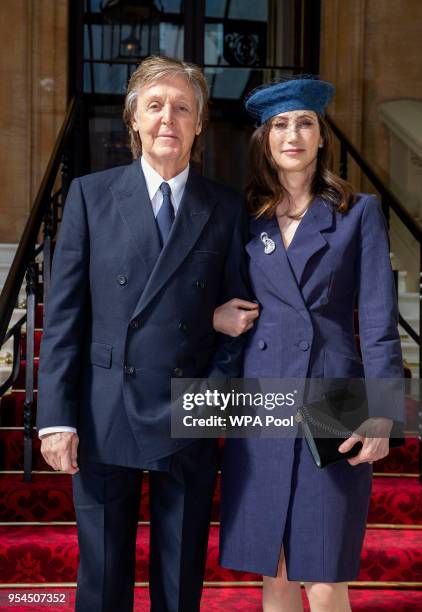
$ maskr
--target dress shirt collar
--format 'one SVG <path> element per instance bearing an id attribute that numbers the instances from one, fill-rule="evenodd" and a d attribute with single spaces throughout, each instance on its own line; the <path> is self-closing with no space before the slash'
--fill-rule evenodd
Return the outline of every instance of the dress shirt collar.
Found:
<path id="1" fill-rule="evenodd" d="M 173 202 L 177 212 L 177 210 L 180 204 L 186 184 L 189 172 L 189 163 L 183 171 L 171 179 L 165 181 L 147 161 L 142 155 L 141 160 L 141 164 L 151 202 L 152 202 L 158 191 L 162 182 L 167 182 L 171 189 Z"/>

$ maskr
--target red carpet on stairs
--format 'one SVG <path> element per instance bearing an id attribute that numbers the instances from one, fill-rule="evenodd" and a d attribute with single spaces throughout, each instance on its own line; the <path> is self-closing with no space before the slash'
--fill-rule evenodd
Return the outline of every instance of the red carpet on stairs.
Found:
<path id="1" fill-rule="evenodd" d="M 33 484 L 24 483 L 22 474 L 0 474 L 0 521 L 75 521 L 72 499 L 72 480 L 70 476 L 52 472 L 53 473 L 33 474 Z M 400 477 L 374 477 L 368 520 L 369 524 L 417 525 L 422 515 L 422 487 L 416 477 Z M 139 520 L 149 520 L 148 492 L 148 476 L 146 473 L 143 484 Z M 219 521 L 219 483 L 218 481 L 214 497 L 212 520 Z"/>
<path id="2" fill-rule="evenodd" d="M 33 439 L 34 474 L 32 483 L 23 482 L 23 417 L 25 361 L 14 389 L 0 400 L 0 588 L 2 592 L 24 585 L 36 590 L 43 586 L 58 592 L 69 591 L 69 604 L 65 606 L 13 606 L 0 609 L 28 612 L 46 610 L 70 611 L 74 609 L 75 588 L 64 588 L 75 584 L 78 559 L 78 548 L 73 505 L 71 477 L 52 472 L 41 457 L 38 438 Z M 361 560 L 361 570 L 358 581 L 351 586 L 350 595 L 353 612 L 415 612 L 422 609 L 422 487 L 418 479 L 419 445 L 417 437 L 407 437 L 404 446 L 392 450 L 387 458 L 376 463 L 367 530 Z M 218 528 L 220 497 L 218 482 L 214 498 L 204 593 L 200 612 L 261 612 L 261 576 L 221 568 L 218 563 Z M 148 492 L 148 474 L 144 478 L 139 517 L 136 578 L 138 585 L 135 592 L 135 612 L 149 611 L 148 580 L 149 515 Z M 417 409 L 414 401 L 407 401 L 408 424 L 416 429 Z M 42 326 L 42 307 L 37 308 L 37 326 Z M 35 339 L 37 357 L 42 331 L 38 330 Z M 21 346 L 23 359 L 25 358 L 26 340 L 23 336 Z M 308 611 L 309 607 L 303 591 L 304 609 Z"/>
<path id="3" fill-rule="evenodd" d="M 36 525 L 0 526 L 0 574 L 2 583 L 48 583 L 75 582 L 78 557 L 76 526 L 50 525 Z M 369 528 L 366 533 L 359 577 L 359 581 L 402 582 L 422 582 L 422 530 L 412 529 L 375 529 Z M 210 582 L 239 582 L 260 581 L 260 576 L 222 568 L 218 562 L 218 526 L 211 526 L 208 550 L 208 557 L 205 581 Z M 138 528 L 136 581 L 143 582 L 148 580 L 148 553 L 149 525 L 142 525 Z"/>

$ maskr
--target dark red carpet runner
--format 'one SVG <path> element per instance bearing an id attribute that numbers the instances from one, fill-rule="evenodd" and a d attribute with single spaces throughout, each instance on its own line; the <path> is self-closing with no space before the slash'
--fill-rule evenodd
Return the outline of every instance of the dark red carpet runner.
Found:
<path id="1" fill-rule="evenodd" d="M 25 365 L 24 360 L 15 390 L 0 400 L 0 588 L 3 593 L 24 586 L 37 589 L 44 586 L 58 592 L 68 591 L 70 604 L 58 606 L 27 606 L 0 607 L 0 609 L 26 612 L 52 610 L 66 612 L 74 609 L 75 586 L 78 558 L 78 550 L 71 487 L 71 477 L 51 471 L 40 456 L 38 439 L 34 437 L 34 476 L 31 484 L 23 482 L 23 437 L 22 422 L 24 397 L 23 388 Z M 392 450 L 387 458 L 376 463 L 366 537 L 362 554 L 359 581 L 353 584 L 350 591 L 353 612 L 414 612 L 422 610 L 422 487 L 418 478 L 419 445 L 416 436 L 407 438 L 404 446 Z M 261 576 L 222 569 L 218 563 L 219 486 L 214 497 L 205 586 L 201 612 L 261 612 Z M 148 542 L 149 536 L 148 475 L 144 479 L 139 517 L 136 579 L 139 584 L 135 593 L 135 612 L 149 611 L 148 589 L 145 584 L 148 579 Z M 416 424 L 417 410 L 414 402 L 407 401 L 408 424 Z M 36 333 L 36 348 L 38 352 L 42 330 Z M 25 337 L 22 341 L 22 356 L 25 357 Z M 42 312 L 39 307 L 37 315 L 40 326 Z M 309 610 L 304 594 L 305 611 Z"/>

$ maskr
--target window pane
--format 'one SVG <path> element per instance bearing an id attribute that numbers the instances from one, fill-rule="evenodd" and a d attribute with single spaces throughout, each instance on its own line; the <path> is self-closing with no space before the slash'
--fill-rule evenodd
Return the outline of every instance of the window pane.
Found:
<path id="1" fill-rule="evenodd" d="M 257 69 L 235 68 L 205 68 L 205 74 L 208 84 L 210 92 L 210 98 L 228 100 L 238 99 L 242 100 L 245 95 L 253 89 L 263 84 L 279 78 L 283 75 L 291 75 L 293 71 L 277 69 Z"/>
<path id="2" fill-rule="evenodd" d="M 205 42 L 204 40 L 205 48 L 205 64 L 222 65 L 228 64 L 224 57 L 224 31 L 222 23 L 207 23 L 205 26 Z"/>
<path id="3" fill-rule="evenodd" d="M 94 85 L 91 81 L 91 72 L 90 64 L 85 63 L 84 70 L 84 91 L 94 93 L 108 93 L 125 94 L 129 73 L 127 65 L 121 64 L 96 63 L 92 64 L 94 77 Z"/>
<path id="4" fill-rule="evenodd" d="M 227 0 L 206 0 L 205 13 L 206 17 L 224 17 Z"/>
<path id="5" fill-rule="evenodd" d="M 160 53 L 183 60 L 184 50 L 184 27 L 176 24 L 168 23 L 160 23 Z"/>
<path id="6" fill-rule="evenodd" d="M 181 11 L 181 0 L 155 0 L 155 6 L 160 10 L 166 13 L 180 13 Z"/>
<path id="7" fill-rule="evenodd" d="M 217 17 L 224 18 L 228 5 L 228 9 L 227 19 L 233 19 L 251 20 L 262 21 L 266 21 L 268 17 L 268 2 L 265 0 L 206 0 L 205 13 L 206 17 Z"/>
<path id="8" fill-rule="evenodd" d="M 122 109 L 120 106 L 97 106 L 92 108 L 94 116 L 89 119 L 89 137 L 91 156 L 91 171 L 94 172 L 118 165 L 130 163 L 132 157 L 130 151 L 128 144 L 129 138 L 121 117 Z"/>
<path id="9" fill-rule="evenodd" d="M 205 30 L 204 50 L 205 64 L 231 65 L 238 66 L 293 66 L 295 61 L 297 44 L 296 35 L 298 15 L 295 13 L 298 9 L 296 0 L 207 0 L 206 7 L 206 19 L 221 19 L 221 21 L 211 23 L 206 21 Z"/>
<path id="10" fill-rule="evenodd" d="M 264 0 L 231 0 L 228 16 L 229 19 L 241 19 L 259 21 L 266 21 L 268 17 L 268 9 L 267 7 L 268 3 Z M 283 4 L 278 1 L 278 5 Z"/>
<path id="11" fill-rule="evenodd" d="M 166 13 L 181 13 L 181 0 L 155 0 L 154 4 L 157 9 Z M 90 0 L 90 8 L 92 13 L 101 12 L 101 8 L 105 1 L 106 0 Z M 88 11 L 88 0 L 85 0 L 85 11 Z"/>
<path id="12" fill-rule="evenodd" d="M 205 68 L 205 74 L 208 84 L 211 98 L 220 99 L 237 99 L 242 98 L 251 75 L 251 70 L 246 69 Z"/>
<path id="13" fill-rule="evenodd" d="M 88 11 L 88 7 L 90 4 L 90 8 L 91 12 L 100 12 L 101 8 L 102 0 L 85 0 L 85 11 Z"/>

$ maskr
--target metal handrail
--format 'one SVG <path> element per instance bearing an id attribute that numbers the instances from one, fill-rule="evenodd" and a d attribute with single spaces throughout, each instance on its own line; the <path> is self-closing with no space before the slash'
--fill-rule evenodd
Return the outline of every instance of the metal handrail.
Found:
<path id="1" fill-rule="evenodd" d="M 24 479 L 29 482 L 32 477 L 32 465 L 34 405 L 34 386 L 35 326 L 38 286 L 40 267 L 35 258 L 42 253 L 43 299 L 45 304 L 48 294 L 52 245 L 52 241 L 57 228 L 58 211 L 63 205 L 69 184 L 69 154 L 71 150 L 79 105 L 79 101 L 73 97 L 69 105 L 61 128 L 24 230 L 0 297 L 0 348 L 7 341 L 13 338 L 13 365 L 11 373 L 0 386 L 0 397 L 15 383 L 20 371 L 22 327 L 26 324 L 26 341 L 25 398 L 23 410 L 24 438 Z M 8 330 L 17 302 L 24 278 L 26 278 L 26 314 Z M 60 172 L 61 176 L 60 186 L 55 185 Z M 44 235 L 37 246 L 41 228 Z"/>
<path id="2" fill-rule="evenodd" d="M 394 194 L 385 184 L 379 175 L 358 151 L 341 129 L 336 125 L 331 117 L 327 116 L 326 118 L 333 132 L 346 149 L 346 153 L 350 155 L 374 186 L 384 200 L 388 201 L 388 204 L 418 242 L 422 244 L 422 229 L 418 223 L 412 217 L 406 208 L 402 205 Z"/>
<path id="3" fill-rule="evenodd" d="M 419 244 L 419 334 L 413 329 L 399 312 L 399 323 L 419 348 L 419 375 L 422 380 L 422 228 L 399 201 L 389 188 L 385 184 L 377 172 L 373 169 L 347 137 L 331 118 L 327 117 L 328 124 L 340 143 L 340 175 L 347 180 L 348 160 L 349 155 L 356 163 L 378 192 L 380 196 L 383 209 L 388 225 L 390 217 L 390 208 Z M 419 467 L 420 479 L 422 483 L 422 413 L 419 409 L 417 418 L 418 422 L 419 444 Z"/>
<path id="4" fill-rule="evenodd" d="M 75 121 L 78 102 L 74 97 L 69 104 L 65 117 L 36 197 L 10 269 L 4 286 L 0 296 L 0 347 L 3 344 L 25 275 L 29 262 L 34 256 L 36 240 L 41 227 L 44 215 L 49 206 L 51 194 L 61 162 L 62 155 L 71 135 Z"/>

